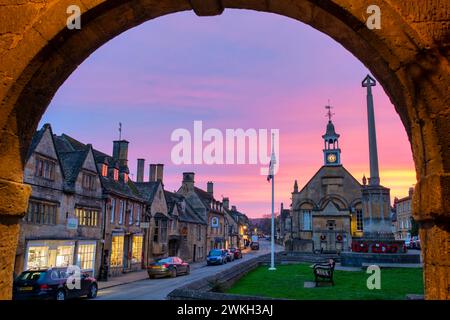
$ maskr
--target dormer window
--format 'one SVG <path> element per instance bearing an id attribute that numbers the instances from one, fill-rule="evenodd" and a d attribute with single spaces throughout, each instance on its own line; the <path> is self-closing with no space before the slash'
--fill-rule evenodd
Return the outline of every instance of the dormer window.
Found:
<path id="1" fill-rule="evenodd" d="M 108 174 L 108 168 L 107 164 L 102 164 L 102 166 L 101 173 L 103 177 L 106 177 Z"/>
<path id="2" fill-rule="evenodd" d="M 118 181 L 119 177 L 119 170 L 116 168 L 114 168 L 113 173 L 113 177 L 114 181 Z"/>

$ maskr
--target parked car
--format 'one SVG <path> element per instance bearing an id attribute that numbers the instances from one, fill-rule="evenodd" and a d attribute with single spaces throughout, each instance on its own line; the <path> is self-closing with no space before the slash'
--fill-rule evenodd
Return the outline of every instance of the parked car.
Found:
<path id="1" fill-rule="evenodd" d="M 242 251 L 240 249 L 236 248 L 231 248 L 230 250 L 233 254 L 235 259 L 241 259 L 242 257 Z"/>
<path id="2" fill-rule="evenodd" d="M 96 279 L 87 273 L 82 273 L 81 276 L 79 286 L 72 287 L 69 283 L 68 278 L 74 274 L 69 274 L 68 268 L 64 267 L 65 268 L 47 268 L 23 271 L 14 281 L 13 286 L 13 300 L 42 299 L 46 300 L 50 299 L 57 300 L 63 300 L 85 296 L 89 298 L 94 298 L 97 296 L 98 286 Z"/>
<path id="3" fill-rule="evenodd" d="M 230 249 L 224 249 L 226 253 L 227 257 L 227 261 L 230 262 L 234 261 L 235 259 L 233 251 L 232 253 Z"/>
<path id="4" fill-rule="evenodd" d="M 218 249 L 214 249 L 209 252 L 206 261 L 207 259 L 207 265 L 220 264 L 226 264 L 228 259 L 227 258 L 227 253 L 224 251 L 226 250 Z"/>
<path id="5" fill-rule="evenodd" d="M 167 258 L 161 259 L 151 264 L 147 267 L 147 271 L 150 279 L 153 279 L 157 277 L 164 277 L 169 276 L 173 278 L 177 277 L 180 274 L 190 274 L 190 264 L 177 257 L 169 257 Z"/>
<path id="6" fill-rule="evenodd" d="M 250 246 L 252 250 L 259 250 L 259 242 L 252 242 Z"/>

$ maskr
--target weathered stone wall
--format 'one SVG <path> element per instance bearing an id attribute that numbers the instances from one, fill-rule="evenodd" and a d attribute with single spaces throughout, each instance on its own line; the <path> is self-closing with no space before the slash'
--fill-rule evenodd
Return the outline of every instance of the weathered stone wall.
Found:
<path id="1" fill-rule="evenodd" d="M 365 64 L 384 87 L 400 116 L 411 142 L 418 180 L 414 197 L 414 215 L 421 223 L 421 235 L 424 251 L 426 299 L 449 299 L 450 264 L 448 256 L 450 208 L 450 159 L 447 155 L 450 148 L 450 106 L 449 27 L 450 3 L 445 0 L 402 1 L 394 0 L 336 0 L 326 1 L 298 0 L 210 0 L 206 1 L 168 0 L 1 0 L 0 5 L 0 181 L 0 298 L 10 299 L 13 262 L 18 233 L 18 220 L 26 210 L 30 188 L 21 184 L 24 156 L 39 120 L 57 89 L 78 65 L 97 48 L 120 33 L 143 22 L 169 13 L 193 9 L 199 15 L 217 15 L 227 8 L 251 9 L 281 14 L 308 24 L 339 42 Z M 378 4 L 382 13 L 382 29 L 370 31 L 365 25 L 367 9 L 370 4 Z M 79 5 L 83 13 L 81 30 L 66 29 L 67 7 L 73 4 Z"/>

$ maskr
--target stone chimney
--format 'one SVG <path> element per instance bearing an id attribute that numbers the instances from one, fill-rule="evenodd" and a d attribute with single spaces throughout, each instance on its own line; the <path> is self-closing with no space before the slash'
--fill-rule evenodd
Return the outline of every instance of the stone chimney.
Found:
<path id="1" fill-rule="evenodd" d="M 125 140 L 115 140 L 117 141 L 113 141 L 113 159 L 116 160 L 121 168 L 124 167 L 128 166 L 128 146 L 129 142 Z"/>
<path id="2" fill-rule="evenodd" d="M 213 182 L 209 181 L 207 183 L 207 192 L 211 195 L 213 195 Z"/>
<path id="3" fill-rule="evenodd" d="M 183 174 L 183 178 L 182 185 L 185 190 L 186 188 L 186 191 L 191 191 L 194 189 L 194 185 L 195 181 L 194 182 L 195 173 L 193 172 L 184 172 Z"/>
<path id="4" fill-rule="evenodd" d="M 409 197 L 412 198 L 414 192 L 414 188 L 412 187 L 410 187 L 409 190 Z"/>
<path id="5" fill-rule="evenodd" d="M 157 164 L 156 167 L 156 180 L 162 182 L 163 182 L 163 176 L 164 164 Z"/>
<path id="6" fill-rule="evenodd" d="M 229 210 L 229 199 L 228 197 L 224 197 L 222 201 L 223 203 L 223 207 L 227 210 Z"/>
<path id="7" fill-rule="evenodd" d="M 144 173 L 145 159 L 137 159 L 137 174 L 136 181 L 139 182 L 144 182 Z"/>
<path id="8" fill-rule="evenodd" d="M 156 164 L 150 164 L 149 167 L 149 182 L 153 182 L 156 181 Z"/>

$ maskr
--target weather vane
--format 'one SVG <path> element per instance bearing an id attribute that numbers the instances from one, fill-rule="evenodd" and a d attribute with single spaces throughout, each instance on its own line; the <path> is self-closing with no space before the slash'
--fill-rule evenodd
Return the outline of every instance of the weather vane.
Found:
<path id="1" fill-rule="evenodd" d="M 332 116 L 335 114 L 331 112 L 332 107 L 333 108 L 330 104 L 330 100 L 328 100 L 328 105 L 324 107 L 327 109 L 328 109 L 328 111 L 326 115 L 329 119 L 330 123 L 331 122 Z"/>
<path id="2" fill-rule="evenodd" d="M 121 140 L 122 128 L 122 124 L 123 123 L 119 122 L 119 142 Z"/>

